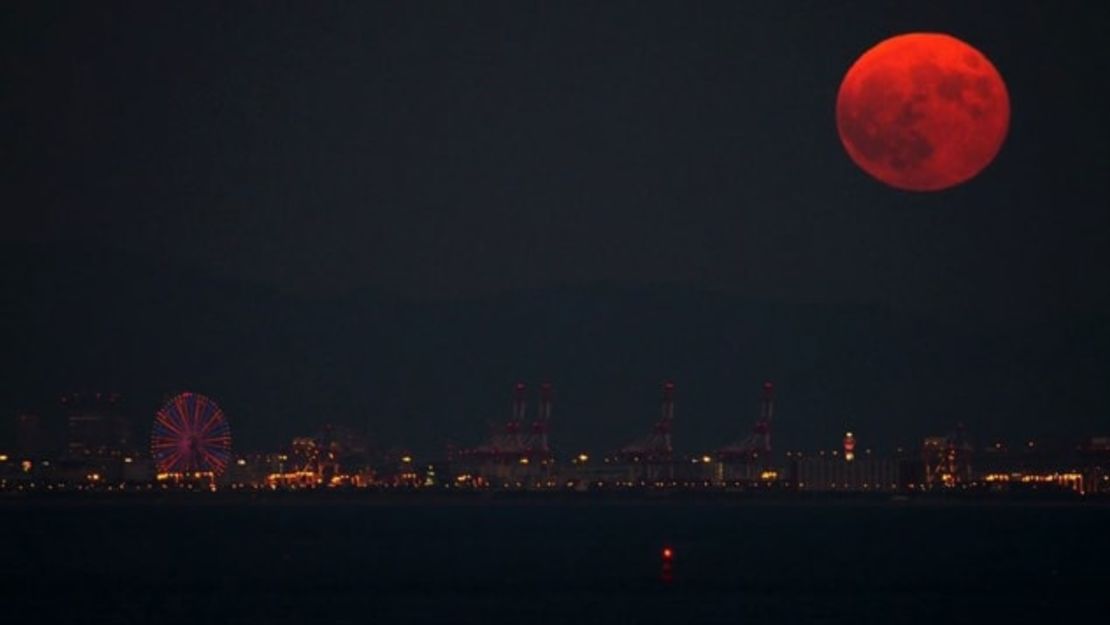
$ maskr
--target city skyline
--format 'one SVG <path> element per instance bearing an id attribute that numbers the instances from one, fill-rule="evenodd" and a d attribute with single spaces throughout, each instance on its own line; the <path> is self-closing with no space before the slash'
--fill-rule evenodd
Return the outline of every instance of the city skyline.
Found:
<path id="1" fill-rule="evenodd" d="M 982 433 L 958 419 L 933 430 L 923 430 L 893 441 L 877 439 L 846 421 L 835 435 L 813 444 L 808 439 L 783 441 L 777 434 L 778 445 L 770 446 L 771 418 L 767 392 L 774 393 L 772 380 L 763 381 L 762 399 L 752 402 L 751 414 L 737 416 L 734 430 L 713 433 L 718 437 L 707 445 L 704 439 L 705 423 L 693 428 L 676 409 L 677 386 L 673 380 L 664 380 L 664 409 L 668 448 L 673 438 L 675 452 L 697 458 L 706 453 L 728 455 L 729 444 L 751 438 L 753 430 L 767 436 L 766 449 L 776 453 L 837 449 L 845 432 L 863 443 L 860 448 L 888 453 L 919 449 L 920 441 L 936 435 L 949 435 L 958 429 L 974 449 L 1031 448 L 1035 445 L 1056 451 L 1079 448 L 1106 437 L 1104 431 L 1036 433 L 1024 432 Z M 623 444 L 634 444 L 634 434 L 651 431 L 648 426 L 658 415 L 639 415 L 639 431 L 627 431 L 621 440 L 589 445 L 580 444 L 572 432 L 559 429 L 556 386 L 547 381 L 533 386 L 521 381 L 514 383 L 503 415 L 491 415 L 463 433 L 449 434 L 437 445 L 413 445 L 411 441 L 374 439 L 369 428 L 331 420 L 305 422 L 306 428 L 293 433 L 275 444 L 235 447 L 238 456 L 289 449 L 289 440 L 317 436 L 336 427 L 358 437 L 375 454 L 417 453 L 428 459 L 445 458 L 461 450 L 477 449 L 502 435 L 506 428 L 522 428 L 522 435 L 537 427 L 542 427 L 544 452 L 566 461 L 584 452 L 619 455 Z M 21 411 L 13 420 L 12 436 L 0 448 L 11 458 L 57 458 L 71 455 L 73 441 L 91 437 L 115 455 L 149 455 L 147 444 L 157 433 L 162 413 L 175 397 L 194 395 L 210 402 L 210 398 L 189 389 L 165 394 L 157 410 L 150 415 L 138 414 L 118 392 L 69 393 L 61 395 L 54 405 L 44 410 Z M 96 431 L 74 433 L 74 419 L 83 420 L 94 416 Z M 690 431 L 701 431 L 702 437 L 688 437 Z M 257 440 L 248 434 L 245 440 Z M 228 419 L 220 409 L 221 419 Z"/>
<path id="2" fill-rule="evenodd" d="M 58 393 L 111 389 L 152 407 L 169 391 L 194 389 L 221 398 L 253 447 L 273 445 L 321 420 L 368 427 L 375 438 L 432 447 L 504 414 L 500 389 L 516 380 L 550 380 L 563 389 L 559 427 L 579 446 L 604 447 L 651 413 L 651 387 L 666 377 L 683 385 L 691 440 L 702 446 L 745 422 L 744 390 L 772 378 L 783 388 L 783 434 L 812 447 L 849 426 L 890 443 L 961 421 L 990 437 L 1098 431 L 1110 416 L 1110 296 L 1107 290 L 1107 125 L 1095 106 L 1106 49 L 1097 45 L 1101 14 L 1082 4 L 1060 11 L 1013 5 L 983 12 L 940 6 L 864 8 L 805 3 L 796 6 L 610 7 L 480 7 L 423 11 L 393 7 L 178 8 L 13 5 L 2 49 L 12 85 L 0 99 L 18 160 L 7 178 L 12 219 L 0 236 L 7 344 L 14 371 L 0 383 L 1 438 L 15 414 L 48 404 Z M 910 31 L 950 32 L 981 51 L 998 69 L 1013 104 L 1009 130 L 996 159 L 974 179 L 943 192 L 915 193 L 891 189 L 855 167 L 836 132 L 836 89 L 859 55 L 892 35 Z M 834 30 L 824 19 L 843 10 L 859 17 Z"/>

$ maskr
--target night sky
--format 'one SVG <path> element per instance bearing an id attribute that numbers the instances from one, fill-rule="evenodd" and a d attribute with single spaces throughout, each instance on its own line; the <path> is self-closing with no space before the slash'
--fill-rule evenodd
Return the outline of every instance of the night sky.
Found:
<path id="1" fill-rule="evenodd" d="M 8 371 L 0 382 L 1 441 L 21 410 L 53 416 L 60 392 L 120 391 L 141 439 L 162 396 L 185 388 L 209 394 L 226 409 L 239 448 L 271 447 L 330 422 L 367 430 L 377 446 L 439 450 L 444 443 L 475 444 L 508 412 L 511 383 L 550 380 L 557 387 L 553 446 L 610 450 L 650 428 L 663 378 L 679 385 L 676 446 L 693 452 L 743 437 L 756 414 L 759 383 L 773 378 L 780 391 L 776 447 L 835 446 L 845 428 L 878 447 L 917 441 L 963 421 L 977 440 L 1080 437 L 1110 431 L 1110 122 L 1106 121 L 1110 18 L 1098 3 L 888 3 L 815 1 L 747 3 L 74 3 L 5 3 L 0 9 L 0 122 L 3 126 L 3 333 Z M 837 135 L 833 109 L 840 80 L 855 58 L 885 37 L 909 31 L 949 32 L 983 51 L 1005 78 L 1013 107 L 1009 134 L 997 159 L 977 179 L 945 192 L 918 194 L 894 190 L 867 176 L 848 159 Z"/>

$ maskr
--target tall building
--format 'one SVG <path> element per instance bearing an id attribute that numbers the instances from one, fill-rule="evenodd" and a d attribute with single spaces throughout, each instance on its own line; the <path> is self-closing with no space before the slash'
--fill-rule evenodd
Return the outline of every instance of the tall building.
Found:
<path id="1" fill-rule="evenodd" d="M 37 458 L 43 455 L 46 449 L 46 441 L 40 418 L 37 414 L 23 413 L 16 416 L 16 450 L 21 457 L 25 459 Z"/>
<path id="2" fill-rule="evenodd" d="M 800 452 L 795 456 L 793 479 L 798 489 L 806 491 L 891 491 L 898 490 L 902 481 L 902 476 L 897 459 L 872 455 L 869 449 L 862 454 L 849 456 L 836 451 L 822 452 L 803 456 Z"/>
<path id="3" fill-rule="evenodd" d="M 130 450 L 131 444 L 130 428 L 120 409 L 120 396 L 115 393 L 97 393 L 83 394 L 75 393 L 61 396 L 60 400 L 65 422 L 65 456 L 75 459 L 97 456 L 119 456 Z"/>

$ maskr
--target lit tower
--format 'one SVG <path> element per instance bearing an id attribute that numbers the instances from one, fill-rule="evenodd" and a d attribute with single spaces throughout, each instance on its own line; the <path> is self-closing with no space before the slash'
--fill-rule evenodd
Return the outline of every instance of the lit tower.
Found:
<path id="1" fill-rule="evenodd" d="M 528 409 L 528 387 L 524 385 L 524 382 L 517 382 L 513 389 L 513 421 L 519 426 L 523 421 Z"/>
<path id="2" fill-rule="evenodd" d="M 552 408 L 553 389 L 552 384 L 546 382 L 540 385 L 539 394 L 539 403 L 537 415 L 531 426 L 531 439 L 528 446 L 531 452 L 542 457 L 547 457 L 550 453 L 548 434 Z"/>
<path id="3" fill-rule="evenodd" d="M 630 470 L 630 479 L 637 477 L 641 479 L 657 479 L 663 477 L 673 477 L 673 449 L 671 435 L 675 408 L 674 404 L 675 384 L 667 380 L 662 387 L 661 414 L 659 420 L 654 424 L 650 435 L 622 447 L 615 455 L 618 461 L 635 465 L 642 465 L 642 470 Z"/>
<path id="4" fill-rule="evenodd" d="M 525 443 L 521 429 L 526 419 L 527 397 L 527 388 L 524 383 L 519 382 L 514 385 L 511 419 L 506 423 L 504 437 L 498 446 L 504 457 L 503 459 L 509 462 L 516 462 L 525 450 Z"/>
<path id="5" fill-rule="evenodd" d="M 766 380 L 761 386 L 759 414 L 749 435 L 717 451 L 715 456 L 722 463 L 718 470 L 718 479 L 749 480 L 757 478 L 761 479 L 765 469 L 769 465 L 772 448 L 771 432 L 774 413 L 774 384 Z"/>
<path id="6" fill-rule="evenodd" d="M 760 416 L 755 425 L 753 433 L 754 443 L 754 452 L 763 454 L 765 458 L 769 457 L 772 448 L 771 437 L 771 429 L 774 410 L 774 386 L 772 382 L 766 380 L 762 386 L 760 408 Z"/>
<path id="7" fill-rule="evenodd" d="M 674 404 L 675 384 L 671 381 L 664 381 L 662 389 L 661 412 L 661 417 L 655 428 L 655 434 L 660 439 L 662 451 L 669 456 L 673 451 L 671 433 L 674 416 Z"/>
<path id="8" fill-rule="evenodd" d="M 517 382 L 514 387 L 512 413 L 511 419 L 508 428 L 511 431 L 518 431 L 521 423 L 525 420 L 527 400 L 526 385 L 521 382 Z"/>

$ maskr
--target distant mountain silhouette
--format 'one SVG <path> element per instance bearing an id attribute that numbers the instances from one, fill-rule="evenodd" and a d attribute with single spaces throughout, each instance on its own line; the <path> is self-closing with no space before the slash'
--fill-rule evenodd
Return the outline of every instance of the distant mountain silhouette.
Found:
<path id="1" fill-rule="evenodd" d="M 56 414 L 55 396 L 70 390 L 120 391 L 141 439 L 162 396 L 185 388 L 207 393 L 225 407 L 239 448 L 272 447 L 330 422 L 368 429 L 375 445 L 437 452 L 445 443 L 476 444 L 508 413 L 511 383 L 551 381 L 556 386 L 552 444 L 562 451 L 611 449 L 647 431 L 656 415 L 659 382 L 672 378 L 678 385 L 675 445 L 690 452 L 711 449 L 745 435 L 756 413 L 760 381 L 775 380 L 779 396 L 774 435 L 778 449 L 836 445 L 845 428 L 854 430 L 861 447 L 909 444 L 963 421 L 973 436 L 1014 438 L 1053 432 L 1067 437 L 1109 428 L 1110 325 L 1107 319 L 1049 319 L 1013 331 L 919 318 L 875 307 L 758 300 L 677 286 L 636 287 L 603 285 L 539 289 L 447 300 L 417 300 L 377 292 L 310 300 L 148 258 L 81 246 L 8 245 L 3 254 L 4 293 L 2 326 L 8 365 L 0 390 L 6 437 L 17 411 Z"/>

